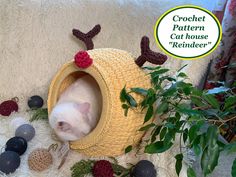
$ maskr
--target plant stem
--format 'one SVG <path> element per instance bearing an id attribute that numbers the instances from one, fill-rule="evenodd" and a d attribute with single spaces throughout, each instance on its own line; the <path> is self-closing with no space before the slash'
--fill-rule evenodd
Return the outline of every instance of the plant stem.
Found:
<path id="1" fill-rule="evenodd" d="M 223 122 L 219 127 L 219 128 L 223 126 L 226 122 L 230 121 L 236 118 L 236 116 L 233 116 L 232 118 L 225 120 L 223 120 Z"/>
<path id="2" fill-rule="evenodd" d="M 194 110 L 200 110 L 198 109 L 203 110 L 208 109 L 212 107 L 208 105 L 209 106 L 202 106 L 191 108 Z"/>

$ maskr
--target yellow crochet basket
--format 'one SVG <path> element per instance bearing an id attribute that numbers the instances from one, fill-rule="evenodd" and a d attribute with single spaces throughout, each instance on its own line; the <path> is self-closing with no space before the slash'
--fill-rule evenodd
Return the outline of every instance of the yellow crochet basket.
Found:
<path id="1" fill-rule="evenodd" d="M 60 94 L 82 74 L 89 74 L 96 80 L 101 90 L 103 100 L 102 113 L 99 122 L 93 131 L 85 137 L 77 141 L 70 142 L 70 148 L 77 151 L 93 157 L 106 156 L 115 156 L 123 154 L 126 147 L 130 145 L 136 145 L 141 139 L 144 133 L 139 131 L 138 130 L 143 126 L 144 116 L 142 113 L 134 110 L 130 110 L 127 117 L 124 116 L 124 111 L 121 106 L 120 96 L 120 92 L 125 85 L 128 88 L 135 87 L 150 88 L 150 77 L 140 68 L 134 62 L 135 58 L 128 52 L 120 50 L 108 48 L 109 49 L 95 49 L 87 51 L 90 56 L 93 60 L 93 64 L 89 67 L 85 69 L 81 69 L 76 66 L 73 61 L 65 64 L 58 72 L 51 83 L 48 98 L 48 110 L 50 114 L 60 95 Z M 138 95 L 134 94 L 134 98 L 139 99 Z"/>

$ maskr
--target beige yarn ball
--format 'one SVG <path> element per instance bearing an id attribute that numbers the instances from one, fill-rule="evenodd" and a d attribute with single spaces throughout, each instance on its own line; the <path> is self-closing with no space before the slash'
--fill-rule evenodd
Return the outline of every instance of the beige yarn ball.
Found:
<path id="1" fill-rule="evenodd" d="M 48 169 L 49 167 L 53 162 L 53 158 L 51 154 L 48 150 L 43 148 L 38 148 L 40 149 L 37 149 L 30 153 L 28 160 L 28 164 L 30 169 L 36 171 L 42 171 Z"/>

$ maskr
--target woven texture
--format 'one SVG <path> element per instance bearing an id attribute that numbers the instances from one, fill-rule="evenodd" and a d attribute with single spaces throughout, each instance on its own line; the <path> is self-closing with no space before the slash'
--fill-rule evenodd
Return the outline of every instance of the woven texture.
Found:
<path id="1" fill-rule="evenodd" d="M 30 169 L 36 171 L 42 171 L 48 169 L 53 162 L 53 160 L 52 156 L 48 150 L 46 149 L 45 149 L 39 148 L 41 149 L 37 149 L 32 152 L 29 156 L 28 160 L 28 164 Z"/>
<path id="2" fill-rule="evenodd" d="M 136 111 L 130 110 L 127 117 L 124 116 L 124 112 L 121 107 L 120 94 L 121 89 L 126 85 L 127 88 L 134 87 L 150 88 L 150 80 L 149 76 L 145 74 L 145 72 L 136 65 L 134 61 L 135 58 L 130 54 L 125 51 L 114 49 L 95 49 L 87 51 L 94 62 L 88 69 L 80 69 L 76 67 L 73 61 L 66 64 L 61 68 L 52 81 L 50 86 L 48 98 L 48 106 L 49 114 L 56 103 L 61 93 L 72 83 L 78 78 L 80 74 L 86 73 L 89 74 L 95 78 L 99 85 L 102 93 L 103 103 L 102 113 L 99 121 L 95 129 L 87 136 L 79 140 L 70 143 L 70 147 L 89 156 L 116 156 L 124 153 L 124 149 L 129 145 L 135 145 L 139 142 L 144 133 L 137 130 L 143 126 L 143 114 Z M 141 99 L 136 94 L 132 95 L 137 99 Z"/>

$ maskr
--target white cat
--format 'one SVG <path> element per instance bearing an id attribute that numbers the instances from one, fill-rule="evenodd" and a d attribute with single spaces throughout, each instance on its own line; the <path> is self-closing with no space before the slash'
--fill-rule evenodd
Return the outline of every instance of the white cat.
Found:
<path id="1" fill-rule="evenodd" d="M 78 79 L 63 92 L 60 97 L 57 103 L 53 109 L 49 117 L 49 122 L 51 127 L 52 127 L 59 138 L 64 141 L 72 141 L 77 140 L 85 136 L 91 132 L 95 127 L 100 117 L 102 108 L 102 98 L 100 89 L 95 79 L 88 75 L 85 75 Z"/>

